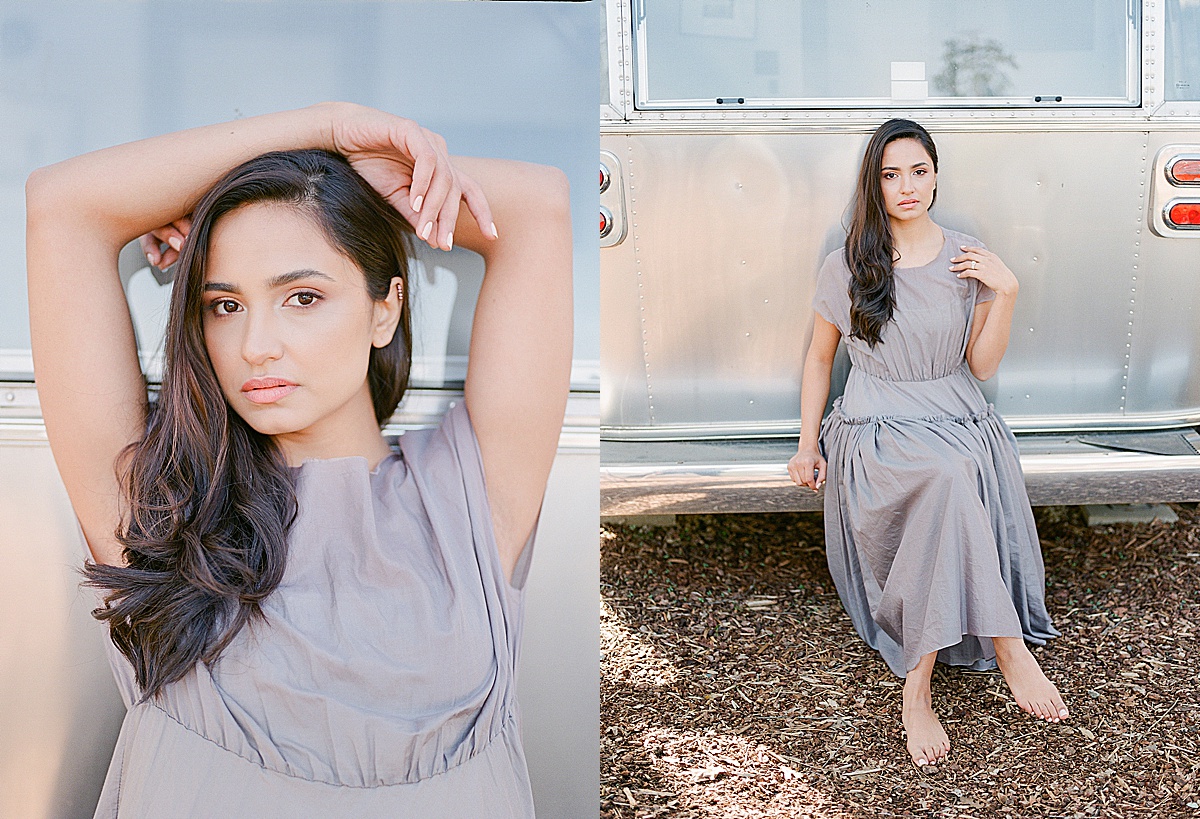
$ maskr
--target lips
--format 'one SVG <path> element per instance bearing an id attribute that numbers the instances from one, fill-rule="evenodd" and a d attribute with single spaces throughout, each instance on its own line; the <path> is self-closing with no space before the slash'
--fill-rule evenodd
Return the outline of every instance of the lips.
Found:
<path id="1" fill-rule="evenodd" d="M 905 199 L 898 203 L 900 207 L 919 204 L 919 199 Z"/>
<path id="2" fill-rule="evenodd" d="M 285 379 L 270 377 L 248 379 L 241 387 L 241 392 L 249 401 L 259 404 L 269 404 L 279 400 L 297 389 L 298 385 Z"/>

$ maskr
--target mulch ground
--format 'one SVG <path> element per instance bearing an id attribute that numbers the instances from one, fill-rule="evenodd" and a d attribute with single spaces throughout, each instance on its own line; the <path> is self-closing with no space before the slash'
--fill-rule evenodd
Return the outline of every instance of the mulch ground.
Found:
<path id="1" fill-rule="evenodd" d="M 1025 715 L 1012 701 L 999 673 L 975 673 L 939 666 L 933 679 L 934 705 L 952 739 L 951 759 L 931 769 L 915 769 L 906 753 L 900 723 L 901 683 L 857 637 L 841 607 L 825 563 L 820 514 L 680 516 L 675 527 L 604 526 L 602 530 L 602 660 L 601 815 L 607 819 L 663 817 L 1051 817 L 1200 816 L 1200 651 L 1195 643 L 1200 622 L 1200 512 L 1178 506 L 1179 522 L 1088 528 L 1078 507 L 1035 509 L 1047 570 L 1047 604 L 1061 637 L 1033 651 L 1072 709 L 1070 721 L 1052 726 Z"/>

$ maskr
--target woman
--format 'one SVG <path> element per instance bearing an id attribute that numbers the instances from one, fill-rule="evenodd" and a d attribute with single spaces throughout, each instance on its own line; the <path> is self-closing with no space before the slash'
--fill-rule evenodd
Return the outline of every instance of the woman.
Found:
<path id="1" fill-rule="evenodd" d="M 1018 284 L 1010 269 L 975 238 L 938 226 L 928 215 L 936 197 L 937 152 L 929 133 L 915 122 L 896 119 L 880 125 L 869 142 L 859 174 L 851 224 L 844 248 L 828 255 L 817 277 L 813 336 L 804 365 L 799 449 L 787 466 L 793 482 L 817 490 L 829 476 L 824 503 L 828 563 L 840 596 L 860 636 L 905 680 L 902 715 L 908 750 L 916 766 L 934 764 L 947 756 L 951 744 L 932 707 L 930 681 L 935 660 L 981 670 L 998 665 L 1020 708 L 1053 723 L 1069 716 L 1066 706 L 1025 645 L 1057 636 L 1045 608 L 1043 563 L 1012 433 L 984 399 L 974 379 L 994 376 L 1007 345 Z M 832 362 L 840 339 L 847 347 L 852 365 L 844 393 L 817 430 L 829 393 Z"/>
<path id="2" fill-rule="evenodd" d="M 129 707 L 96 816 L 532 816 L 532 801 L 519 734 L 513 679 L 521 630 L 522 590 L 535 526 L 564 414 L 571 358 L 571 240 L 565 179 L 554 169 L 508 161 L 448 157 L 442 139 L 401 117 L 338 102 L 180 132 L 86 154 L 34 172 L 27 183 L 30 316 L 39 394 L 52 448 L 94 562 L 86 566 L 88 582 L 106 592 L 96 616 L 111 625 L 113 667 Z M 410 357 L 406 244 L 410 233 L 444 251 L 458 243 L 483 255 L 486 271 L 474 318 L 464 403 L 450 410 L 438 430 L 407 433 L 393 449 L 380 432 L 405 391 Z M 161 392 L 150 407 L 116 264 L 121 247 L 147 233 L 143 241 L 152 263 L 176 267 Z"/>

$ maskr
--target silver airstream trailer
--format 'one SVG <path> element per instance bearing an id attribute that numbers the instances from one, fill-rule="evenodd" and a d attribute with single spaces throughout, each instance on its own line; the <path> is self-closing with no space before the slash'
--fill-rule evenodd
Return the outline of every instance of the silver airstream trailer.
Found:
<path id="1" fill-rule="evenodd" d="M 869 134 L 888 117 L 914 118 L 933 132 L 941 159 L 935 219 L 978 237 L 1003 258 L 1022 282 L 1010 346 L 999 373 L 981 387 L 1017 434 L 1030 496 L 1035 505 L 1200 500 L 1200 288 L 1200 3 L 1195 0 L 1100 0 L 981 2 L 865 0 L 607 0 L 607 93 L 601 123 L 602 515 L 818 509 L 822 499 L 789 483 L 784 465 L 796 448 L 802 359 L 812 327 L 811 296 L 820 260 L 842 244 L 854 179 Z M 838 394 L 848 365 L 835 365 L 833 395 Z"/>
<path id="2" fill-rule="evenodd" d="M 594 229 L 597 43 L 603 16 L 594 4 L 303 2 L 88 3 L 0 3 L 0 403 L 0 548 L 5 592 L 0 598 L 0 816 L 27 819 L 91 818 L 124 711 L 102 648 L 104 627 L 90 617 L 96 595 L 77 586 L 85 549 L 46 442 L 30 358 L 24 270 L 24 179 L 34 168 L 78 153 L 167 131 L 330 99 L 349 99 L 404 114 L 440 132 L 456 153 L 502 156 L 556 165 L 570 176 L 575 223 L 576 341 L 571 398 L 546 499 L 526 599 L 527 610 L 519 686 L 525 746 L 539 817 L 594 816 L 599 812 L 597 510 L 599 388 L 598 263 Z M 478 256 L 457 250 L 448 254 L 422 251 L 414 275 L 416 356 L 413 389 L 390 423 L 390 433 L 435 423 L 450 402 L 460 400 L 471 318 L 483 271 Z M 153 382 L 169 285 L 129 246 L 120 261 L 147 370 Z M 515 106 L 496 86 L 540 103 Z"/>

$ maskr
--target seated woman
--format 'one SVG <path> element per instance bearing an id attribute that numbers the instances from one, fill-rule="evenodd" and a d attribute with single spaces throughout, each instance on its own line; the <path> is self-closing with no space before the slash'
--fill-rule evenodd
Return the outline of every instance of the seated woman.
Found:
<path id="1" fill-rule="evenodd" d="M 93 559 L 84 574 L 105 596 L 95 615 L 110 625 L 113 668 L 128 708 L 96 816 L 533 816 L 533 805 L 520 738 L 514 679 L 522 625 L 522 592 L 535 528 L 565 409 L 571 360 L 571 238 L 565 177 L 555 169 L 509 161 L 450 157 L 441 138 L 402 117 L 336 102 L 185 131 L 86 154 L 34 172 L 27 183 L 29 300 L 37 384 L 51 447 Z M 466 247 L 483 255 L 486 271 L 474 318 L 464 399 L 435 430 L 410 432 L 391 447 L 380 432 L 405 392 L 410 362 L 409 240 L 413 234 L 436 248 Z M 142 235 L 151 262 L 176 267 L 161 389 L 150 403 L 116 263 L 122 246 Z"/>
<path id="2" fill-rule="evenodd" d="M 801 439 L 788 468 L 794 482 L 817 490 L 828 474 L 824 517 L 829 568 L 845 608 L 859 635 L 881 654 L 893 673 L 905 678 L 902 716 L 910 755 L 917 766 L 937 763 L 948 755 L 951 742 L 932 707 L 931 677 L 936 661 L 982 669 L 999 667 L 1020 708 L 1040 718 L 1058 723 L 1069 710 L 1024 643 L 1042 644 L 1056 635 L 1045 606 L 1042 556 L 1011 430 L 985 400 L 974 378 L 991 378 L 1006 350 L 1018 285 L 1015 275 L 976 239 L 936 225 L 928 214 L 936 198 L 938 155 L 931 136 L 915 121 L 895 119 L 880 125 L 869 142 L 860 169 L 851 226 L 843 249 L 828 255 L 817 276 L 813 336 L 804 365 L 801 398 Z M 846 345 L 852 365 L 845 389 L 822 424 L 838 341 Z"/>

